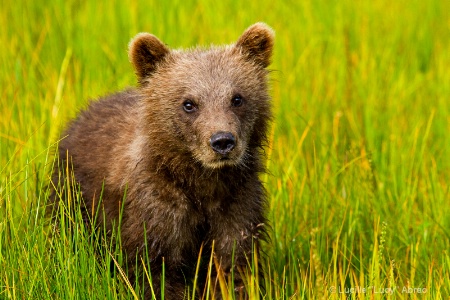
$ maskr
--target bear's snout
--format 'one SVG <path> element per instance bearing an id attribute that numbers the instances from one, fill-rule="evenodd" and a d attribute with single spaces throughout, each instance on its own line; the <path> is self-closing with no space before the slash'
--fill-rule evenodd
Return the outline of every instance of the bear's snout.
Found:
<path id="1" fill-rule="evenodd" d="M 211 148 L 216 152 L 224 156 L 226 155 L 233 150 L 236 144 L 236 140 L 233 134 L 229 132 L 217 132 L 211 136 L 210 141 Z"/>

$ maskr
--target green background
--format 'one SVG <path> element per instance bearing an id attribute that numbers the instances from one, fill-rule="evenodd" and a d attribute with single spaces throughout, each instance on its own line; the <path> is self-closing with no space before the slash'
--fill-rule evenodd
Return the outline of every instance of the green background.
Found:
<path id="1" fill-rule="evenodd" d="M 253 1 L 8 1 L 2 0 L 0 13 L 0 298 L 23 299 L 127 299 L 133 294 L 121 278 L 111 280 L 107 263 L 96 260 L 87 234 L 53 235 L 42 215 L 53 158 L 54 145 L 66 123 L 92 99 L 135 85 L 136 80 L 127 56 L 127 44 L 137 32 L 151 32 L 173 48 L 184 48 L 202 45 L 233 43 L 248 26 L 260 20 L 269 24 L 276 32 L 271 81 L 275 115 L 268 152 L 268 174 L 263 176 L 270 198 L 271 239 L 264 247 L 266 255 L 262 262 L 265 275 L 258 279 L 265 290 L 250 281 L 251 299 L 345 299 L 447 299 L 450 295 L 450 36 L 450 1 L 390 1 L 384 0 L 362 1 L 345 0 Z"/>

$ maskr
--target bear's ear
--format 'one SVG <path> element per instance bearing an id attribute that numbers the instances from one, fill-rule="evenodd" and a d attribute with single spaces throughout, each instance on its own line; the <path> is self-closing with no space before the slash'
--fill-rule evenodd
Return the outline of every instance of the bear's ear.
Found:
<path id="1" fill-rule="evenodd" d="M 269 66 L 271 59 L 275 33 L 269 26 L 264 23 L 260 22 L 255 24 L 251 26 L 244 32 L 236 43 L 236 47 L 240 49 L 242 53 L 246 56 L 248 60 L 253 61 L 265 68 Z"/>
<path id="2" fill-rule="evenodd" d="M 156 70 L 157 64 L 163 60 L 166 55 L 170 52 L 170 49 L 156 37 L 154 35 L 147 33 L 139 33 L 132 40 L 129 44 L 129 58 L 135 69 L 138 79 L 142 79 L 152 74 Z"/>

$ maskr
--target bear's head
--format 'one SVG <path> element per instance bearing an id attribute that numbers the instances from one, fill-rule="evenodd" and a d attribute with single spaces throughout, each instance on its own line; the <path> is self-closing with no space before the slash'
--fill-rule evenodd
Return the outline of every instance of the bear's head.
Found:
<path id="1" fill-rule="evenodd" d="M 266 138 L 268 123 L 271 117 L 271 108 L 267 85 L 270 61 L 274 42 L 274 31 L 263 23 L 256 23 L 247 29 L 235 44 L 220 47 L 198 48 L 183 50 L 172 50 L 153 35 L 146 33 L 139 34 L 130 42 L 129 49 L 130 60 L 134 67 L 139 81 L 145 113 L 145 129 L 148 133 L 151 144 L 156 145 L 174 155 L 182 155 L 186 158 L 201 163 L 204 167 L 216 169 L 225 166 L 246 166 L 248 162 L 255 159 Z"/>

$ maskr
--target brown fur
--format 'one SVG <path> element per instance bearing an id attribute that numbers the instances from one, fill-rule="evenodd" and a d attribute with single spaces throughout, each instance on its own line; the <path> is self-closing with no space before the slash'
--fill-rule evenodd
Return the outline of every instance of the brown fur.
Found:
<path id="1" fill-rule="evenodd" d="M 85 218 L 96 209 L 101 194 L 107 229 L 111 231 L 113 222 L 117 222 L 125 190 L 126 195 L 121 228 L 122 245 L 128 257 L 129 267 L 134 264 L 136 255 L 142 256 L 146 238 L 152 267 L 153 286 L 158 293 L 161 264 L 164 257 L 166 272 L 166 299 L 181 299 L 185 289 L 185 279 L 193 275 L 201 244 L 208 250 L 215 240 L 215 255 L 226 273 L 233 265 L 231 258 L 235 244 L 235 266 L 247 266 L 246 256 L 252 252 L 252 241 L 257 241 L 265 225 L 264 209 L 266 202 L 265 190 L 257 175 L 264 171 L 262 150 L 271 116 L 271 106 L 267 89 L 268 71 L 273 45 L 273 31 L 264 23 L 257 23 L 246 30 L 235 45 L 185 50 L 170 50 L 153 35 L 141 33 L 130 43 L 129 54 L 140 84 L 138 88 L 111 95 L 94 102 L 70 124 L 59 146 L 60 163 L 54 174 L 55 185 L 66 163 L 67 152 L 76 180 L 80 186 L 85 204 Z M 232 134 L 236 140 L 234 148 L 225 155 L 213 151 L 210 140 L 218 131 Z M 195 105 L 194 112 L 186 112 L 182 105 L 188 100 Z M 237 95 L 243 99 L 242 106 L 232 106 L 232 100 Z M 236 273 L 236 286 L 243 285 Z"/>

